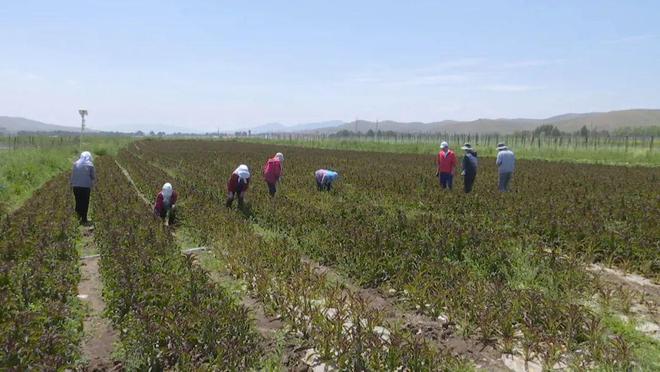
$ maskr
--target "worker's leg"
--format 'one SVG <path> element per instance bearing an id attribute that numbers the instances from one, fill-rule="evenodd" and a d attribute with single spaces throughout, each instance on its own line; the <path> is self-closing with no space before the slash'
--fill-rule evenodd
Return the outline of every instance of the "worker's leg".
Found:
<path id="1" fill-rule="evenodd" d="M 318 179 L 316 180 L 318 191 L 323 191 L 323 185 Z"/>
<path id="2" fill-rule="evenodd" d="M 466 174 L 464 177 L 464 191 L 465 193 L 469 193 L 472 191 L 476 175 L 470 175 Z"/>
<path id="3" fill-rule="evenodd" d="M 507 192 L 510 191 L 510 184 L 512 180 L 513 176 L 513 172 L 509 172 L 509 174 L 506 183 L 506 188 Z"/>
<path id="4" fill-rule="evenodd" d="M 330 192 L 331 190 L 332 184 L 331 182 L 327 182 L 326 185 L 327 191 Z"/>
<path id="5" fill-rule="evenodd" d="M 439 179 L 440 185 L 442 189 L 445 189 L 447 185 L 446 182 L 446 172 L 445 174 L 444 172 L 439 174 Z"/>
<path id="6" fill-rule="evenodd" d="M 503 191 L 508 192 L 509 190 L 509 186 L 512 176 L 512 172 L 508 172 L 503 175 L 504 177 Z"/>
<path id="7" fill-rule="evenodd" d="M 82 204 L 80 187 L 74 187 L 72 188 L 73 192 L 75 201 L 75 211 L 77 215 L 79 220 L 82 222 L 82 217 L 81 206 Z"/>
<path id="8" fill-rule="evenodd" d="M 506 177 L 507 173 L 499 173 L 499 177 L 498 188 L 500 192 L 505 192 L 506 190 Z"/>
<path id="9" fill-rule="evenodd" d="M 176 221 L 176 207 L 174 206 L 169 209 L 168 224 L 169 225 L 174 225 Z"/>
<path id="10" fill-rule="evenodd" d="M 446 176 L 447 189 L 452 190 L 453 186 L 453 174 L 451 173 L 447 173 Z"/>
<path id="11" fill-rule="evenodd" d="M 243 191 L 239 193 L 238 194 L 238 207 L 241 208 L 244 206 L 244 200 L 246 193 L 247 192 Z"/>
<path id="12" fill-rule="evenodd" d="M 228 195 L 226 203 L 226 207 L 231 209 L 235 195 L 235 193 L 233 192 L 229 192 Z"/>
<path id="13" fill-rule="evenodd" d="M 267 182 L 267 184 L 270 196 L 273 197 L 276 193 L 276 184 L 274 183 Z"/>
<path id="14" fill-rule="evenodd" d="M 81 217 L 82 223 L 88 223 L 88 214 L 89 202 L 91 190 L 90 188 L 81 188 Z"/>

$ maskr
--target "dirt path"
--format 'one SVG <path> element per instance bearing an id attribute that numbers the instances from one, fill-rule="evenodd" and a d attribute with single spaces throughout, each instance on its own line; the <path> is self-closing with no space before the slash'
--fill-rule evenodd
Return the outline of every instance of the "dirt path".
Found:
<path id="1" fill-rule="evenodd" d="M 121 365 L 113 361 L 112 354 L 115 343 L 118 339 L 118 335 L 107 318 L 103 317 L 105 306 L 102 296 L 102 284 L 99 272 L 99 257 L 93 257 L 81 260 L 81 273 L 82 277 L 78 287 L 78 296 L 88 307 L 89 311 L 83 323 L 84 335 L 82 345 L 83 358 L 88 362 L 84 370 L 93 371 L 121 370 Z M 83 236 L 83 244 L 88 252 L 94 252 L 93 239 L 93 230 L 87 229 Z"/>
<path id="2" fill-rule="evenodd" d="M 587 270 L 593 273 L 599 274 L 602 280 L 615 284 L 622 285 L 632 290 L 643 293 L 652 299 L 656 303 L 660 302 L 660 285 L 654 284 L 651 280 L 635 274 L 627 274 L 618 269 L 614 269 L 595 264 L 587 265 Z"/>

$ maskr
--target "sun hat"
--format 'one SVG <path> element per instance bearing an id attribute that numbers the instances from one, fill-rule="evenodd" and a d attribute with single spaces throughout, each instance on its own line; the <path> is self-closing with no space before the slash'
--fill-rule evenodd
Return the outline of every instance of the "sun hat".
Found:
<path id="1" fill-rule="evenodd" d="M 443 141 L 440 145 L 440 147 L 444 149 L 444 148 L 448 148 L 449 146 L 447 142 Z"/>
<path id="2" fill-rule="evenodd" d="M 497 148 L 495 148 L 499 151 L 508 149 L 508 148 L 505 143 L 498 143 Z"/>
<path id="3" fill-rule="evenodd" d="M 460 148 L 463 150 L 472 150 L 472 147 L 470 143 L 466 143 Z"/>

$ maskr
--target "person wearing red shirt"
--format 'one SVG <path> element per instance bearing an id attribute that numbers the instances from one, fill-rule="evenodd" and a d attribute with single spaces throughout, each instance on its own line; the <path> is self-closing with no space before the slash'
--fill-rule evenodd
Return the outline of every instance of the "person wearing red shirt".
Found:
<path id="1" fill-rule="evenodd" d="M 438 154 L 437 159 L 437 172 L 436 174 L 439 178 L 440 184 L 443 189 L 447 188 L 451 190 L 453 185 L 453 177 L 457 163 L 456 156 L 454 152 L 450 150 L 447 142 L 441 142 L 441 149 Z"/>
<path id="2" fill-rule="evenodd" d="M 228 192 L 228 197 L 226 203 L 226 208 L 232 208 L 233 200 L 238 196 L 238 204 L 239 208 L 243 208 L 244 198 L 246 193 L 248 189 L 250 181 L 250 173 L 247 165 L 242 164 L 237 168 L 236 168 L 230 177 L 227 184 Z"/>
<path id="3" fill-rule="evenodd" d="M 283 154 L 278 152 L 273 158 L 268 159 L 266 163 L 263 168 L 264 177 L 268 187 L 269 193 L 271 197 L 275 196 L 276 190 L 276 186 L 281 176 L 282 170 L 282 165 L 284 158 Z"/>
<path id="4" fill-rule="evenodd" d="M 176 208 L 177 194 L 170 183 L 165 183 L 162 188 L 162 190 L 158 194 L 154 206 L 154 214 L 164 220 L 168 217 L 168 225 L 173 225 L 175 222 L 175 212 Z"/>

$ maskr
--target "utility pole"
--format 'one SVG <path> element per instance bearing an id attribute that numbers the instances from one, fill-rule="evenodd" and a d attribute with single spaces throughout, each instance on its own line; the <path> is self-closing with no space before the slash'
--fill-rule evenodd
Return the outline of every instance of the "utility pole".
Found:
<path id="1" fill-rule="evenodd" d="M 85 118 L 88 114 L 88 111 L 84 109 L 79 109 L 78 111 L 81 117 L 81 129 L 79 143 L 79 150 L 82 151 L 82 146 L 83 134 L 85 127 Z"/>

